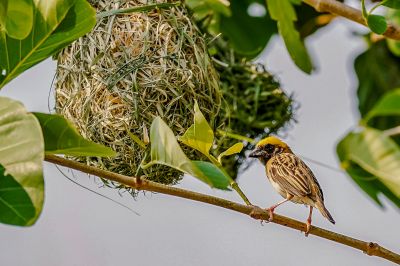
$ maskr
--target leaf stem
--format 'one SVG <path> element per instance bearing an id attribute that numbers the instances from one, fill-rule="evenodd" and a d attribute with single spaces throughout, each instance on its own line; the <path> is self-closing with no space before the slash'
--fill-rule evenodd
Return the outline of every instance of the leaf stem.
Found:
<path id="1" fill-rule="evenodd" d="M 252 205 L 248 198 L 240 188 L 237 182 L 230 177 L 226 172 L 222 165 L 213 155 L 209 154 L 205 154 L 209 160 L 228 176 L 230 179 L 230 184 L 233 189 L 234 189 L 247 205 Z"/>
<path id="2" fill-rule="evenodd" d="M 385 0 L 382 1 L 378 3 L 370 9 L 369 14 L 372 14 L 374 10 L 380 6 L 381 6 L 387 1 Z"/>
<path id="3" fill-rule="evenodd" d="M 365 0 L 362 0 L 361 2 L 362 10 L 361 8 L 362 12 L 362 15 L 365 20 L 367 20 L 369 14 L 366 8 L 365 4 Z"/>
<path id="4" fill-rule="evenodd" d="M 230 185 L 231 185 L 232 188 L 236 191 L 246 204 L 246 205 L 251 206 L 253 205 L 251 203 L 245 194 L 243 192 L 236 181 L 232 180 Z"/>
<path id="5" fill-rule="evenodd" d="M 233 133 L 225 131 L 224 130 L 218 129 L 217 132 L 219 135 L 224 136 L 231 137 L 229 138 L 236 139 L 242 141 L 247 141 L 245 142 L 253 143 L 254 141 L 254 139 L 248 137 Z"/>
<path id="6" fill-rule="evenodd" d="M 120 183 L 126 186 L 141 190 L 149 191 L 188 199 L 212 205 L 217 206 L 250 216 L 257 219 L 268 220 L 269 216 L 269 212 L 256 206 L 248 206 L 240 204 L 220 198 L 191 191 L 179 188 L 172 187 L 149 181 L 139 177 L 131 177 L 103 170 L 74 161 L 52 155 L 46 155 L 45 160 L 52 163 L 81 171 L 82 172 Z M 400 264 L 400 255 L 396 253 L 384 248 L 376 243 L 363 241 L 314 226 L 312 226 L 309 234 L 313 235 L 360 250 L 367 255 L 380 257 L 398 264 Z M 305 232 L 307 227 L 304 223 L 293 219 L 276 214 L 274 214 L 274 218 L 272 222 L 280 225 Z"/>

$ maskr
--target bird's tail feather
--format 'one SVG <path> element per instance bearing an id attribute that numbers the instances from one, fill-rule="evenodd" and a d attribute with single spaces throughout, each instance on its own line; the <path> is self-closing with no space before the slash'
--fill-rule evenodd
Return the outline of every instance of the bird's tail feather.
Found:
<path id="1" fill-rule="evenodd" d="M 324 217 L 328 219 L 331 223 L 335 224 L 335 221 L 332 216 L 326 208 L 322 202 L 318 202 L 316 205 L 316 206 Z"/>

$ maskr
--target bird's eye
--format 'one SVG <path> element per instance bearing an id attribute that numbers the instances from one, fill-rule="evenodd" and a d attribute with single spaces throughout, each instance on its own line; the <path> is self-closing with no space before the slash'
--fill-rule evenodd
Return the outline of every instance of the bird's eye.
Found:
<path id="1" fill-rule="evenodd" d="M 268 144 L 265 146 L 265 150 L 270 153 L 272 153 L 274 150 L 274 146 L 272 144 Z"/>

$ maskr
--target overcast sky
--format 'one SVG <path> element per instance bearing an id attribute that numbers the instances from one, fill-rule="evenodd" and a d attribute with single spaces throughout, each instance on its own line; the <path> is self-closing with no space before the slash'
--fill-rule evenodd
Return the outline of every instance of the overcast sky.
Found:
<path id="1" fill-rule="evenodd" d="M 29 228 L 22 228 L 0 225 L 0 265 L 66 265 L 138 265 L 142 266 L 153 265 L 173 266 L 234 265 L 360 265 L 371 266 L 392 264 L 382 259 L 365 255 L 361 252 L 311 235 L 307 238 L 300 232 L 272 224 L 261 226 L 259 222 L 242 215 L 212 206 L 173 197 L 147 193 L 134 200 L 128 195 L 120 197 L 116 191 L 100 188 L 100 184 L 85 175 L 76 175 L 76 181 L 124 203 L 140 213 L 139 217 L 112 202 L 80 188 L 63 177 L 53 165 L 45 163 L 46 197 L 42 215 L 36 224 Z M 297 114 L 298 123 L 288 132 L 285 139 L 296 153 L 318 160 L 338 168 L 335 150 L 336 143 L 347 130 L 358 122 L 355 93 L 356 81 L 352 65 L 354 57 L 366 47 L 360 38 L 352 37 L 349 30 L 353 25 L 346 22 L 334 22 L 331 26 L 308 39 L 307 44 L 313 55 L 319 70 L 310 77 L 299 71 L 292 63 L 281 41 L 276 37 L 261 58 L 272 72 L 276 73 L 286 91 L 294 93 L 301 106 Z M 308 162 L 316 175 L 326 196 L 326 204 L 336 221 L 336 225 L 331 224 L 316 211 L 312 223 L 321 227 L 367 241 L 373 241 L 400 253 L 399 212 L 385 199 L 386 210 L 380 209 L 345 175 Z M 50 86 L 55 70 L 55 62 L 48 60 L 25 73 L 5 87 L 0 94 L 23 101 L 29 110 L 48 112 L 47 99 Z M 281 199 L 265 178 L 263 165 L 257 163 L 238 178 L 240 185 L 253 203 L 267 208 Z M 212 190 L 190 176 L 178 186 L 196 191 L 214 195 L 240 202 L 236 194 Z M 277 209 L 277 213 L 303 220 L 307 219 L 308 209 L 300 205 L 289 203 Z"/>

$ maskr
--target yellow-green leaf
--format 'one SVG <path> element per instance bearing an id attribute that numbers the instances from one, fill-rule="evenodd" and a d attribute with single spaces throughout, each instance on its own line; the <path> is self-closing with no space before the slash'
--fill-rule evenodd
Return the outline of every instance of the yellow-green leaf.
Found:
<path id="1" fill-rule="evenodd" d="M 190 147 L 199 151 L 208 157 L 214 139 L 214 135 L 213 131 L 202 113 L 199 108 L 199 107 L 196 101 L 194 108 L 194 124 L 190 126 L 187 130 L 184 135 L 179 138 L 179 141 Z"/>
<path id="2" fill-rule="evenodd" d="M 376 116 L 381 116 L 400 115 L 400 88 L 385 93 L 379 100 L 367 114 L 364 119 L 366 123 L 367 121 Z"/>
<path id="3" fill-rule="evenodd" d="M 353 178 L 374 200 L 381 204 L 376 194 L 383 193 L 394 203 L 400 207 L 400 147 L 389 137 L 384 135 L 382 131 L 370 128 L 365 128 L 360 132 L 348 134 L 338 145 L 337 149 L 339 157 L 345 169 Z M 368 185 L 374 182 L 374 186 Z"/>
<path id="4" fill-rule="evenodd" d="M 193 176 L 213 187 L 226 190 L 229 185 L 229 180 L 222 181 L 227 177 L 225 175 L 221 175 L 221 170 L 207 162 L 200 163 L 191 161 L 185 154 L 179 145 L 174 134 L 168 126 L 160 117 L 156 117 L 152 123 L 150 131 L 151 155 L 151 161 L 141 168 L 147 168 L 155 164 L 162 164 L 176 169 Z"/>
<path id="5" fill-rule="evenodd" d="M 241 152 L 244 146 L 242 142 L 239 142 L 233 145 L 223 152 L 218 156 L 218 160 L 221 164 L 221 161 L 222 157 L 227 156 L 228 156 L 239 153 Z"/>
<path id="6" fill-rule="evenodd" d="M 0 221 L 6 223 L 26 226 L 35 223 L 42 209 L 44 197 L 44 190 L 43 169 L 42 164 L 44 157 L 44 144 L 41 129 L 37 120 L 32 114 L 28 113 L 22 104 L 18 102 L 4 97 L 0 97 L 0 164 L 6 169 L 1 174 L 0 190 L 3 194 L 11 186 L 18 190 L 14 196 L 20 198 L 6 200 L 16 209 L 13 213 L 17 217 L 12 217 L 12 213 L 7 211 L 5 212 L 0 211 Z M 25 206 L 15 206 L 18 201 Z M 33 214 L 30 205 L 32 202 L 34 209 Z M 26 194 L 29 196 L 30 201 L 26 199 Z M 1 194 L 5 197 L 11 196 L 9 195 Z M 21 186 L 26 193 L 21 191 Z"/>

